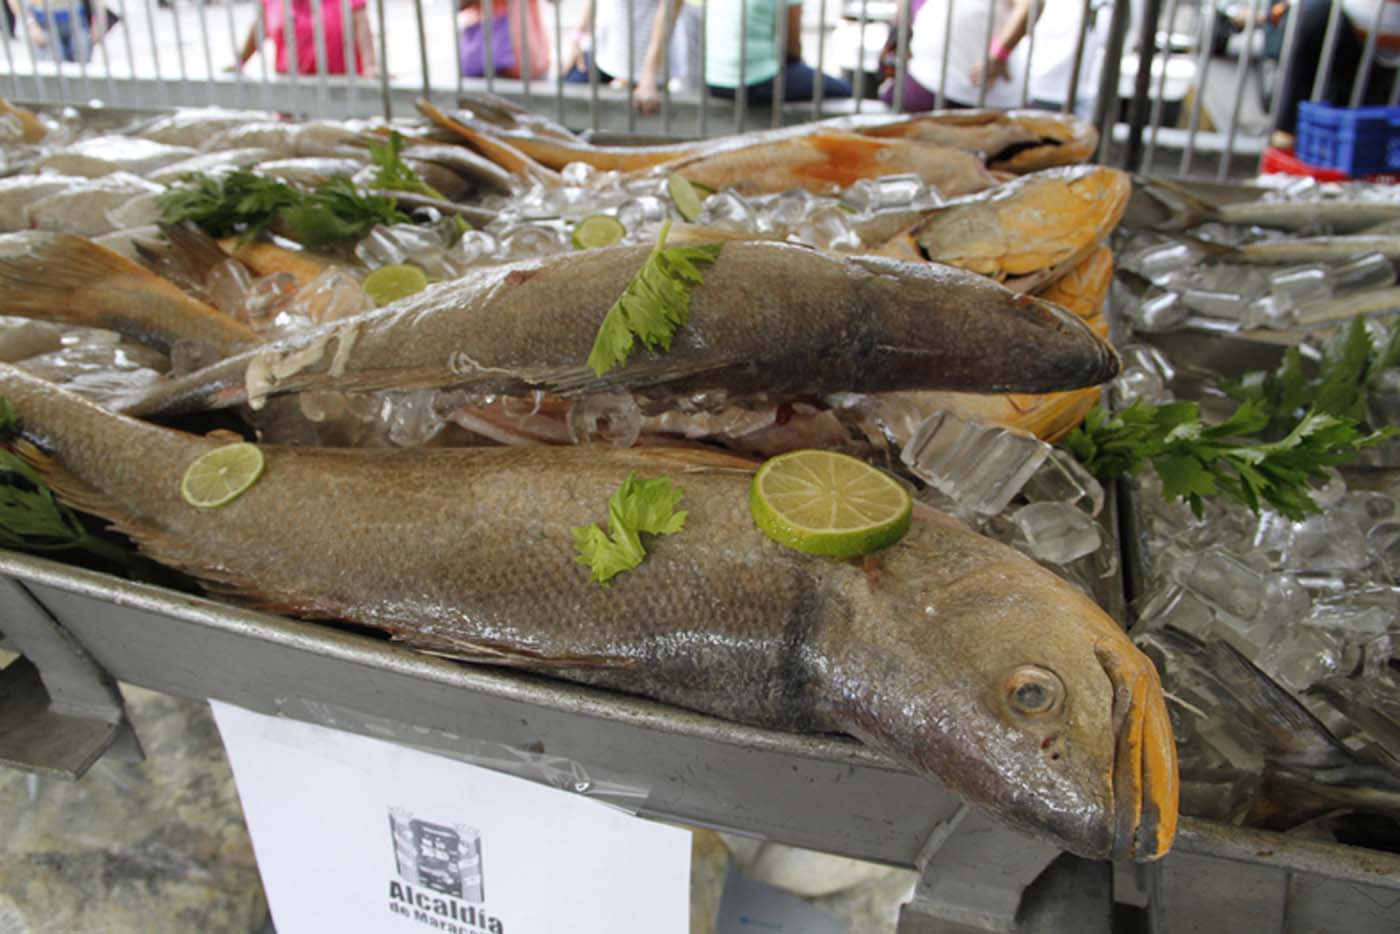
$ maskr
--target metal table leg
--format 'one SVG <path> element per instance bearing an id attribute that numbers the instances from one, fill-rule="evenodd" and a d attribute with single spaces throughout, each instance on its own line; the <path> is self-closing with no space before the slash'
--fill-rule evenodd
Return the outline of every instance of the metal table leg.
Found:
<path id="1" fill-rule="evenodd" d="M 23 657 L 0 670 L 0 764 L 76 780 L 80 776 L 107 750 L 130 757 L 140 758 L 140 746 L 126 718 L 123 702 L 114 682 L 22 584 L 8 577 L 0 580 L 0 621 L 9 647 L 20 652 Z"/>

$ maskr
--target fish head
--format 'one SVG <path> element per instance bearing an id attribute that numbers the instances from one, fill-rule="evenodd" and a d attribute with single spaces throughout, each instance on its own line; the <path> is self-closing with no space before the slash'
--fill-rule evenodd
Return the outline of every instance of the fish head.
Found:
<path id="1" fill-rule="evenodd" d="M 1159 679 L 1153 665 L 1091 599 L 1013 550 L 970 533 L 948 518 L 919 518 L 905 541 L 887 551 L 875 576 L 867 574 L 854 585 L 854 638 L 846 656 L 857 672 L 839 692 L 856 716 L 844 728 L 935 778 L 1017 828 L 1052 839 L 1059 846 L 1088 858 L 1153 860 L 1168 851 L 1176 826 L 1178 781 L 1175 747 Z"/>
<path id="2" fill-rule="evenodd" d="M 867 346 L 868 372 L 881 374 L 878 387 L 872 383 L 868 390 L 929 389 L 981 392 L 1055 392 L 1097 385 L 1115 377 L 1119 363 L 1115 350 L 1073 314 L 1049 302 L 1024 293 L 1014 292 L 983 277 L 954 267 L 933 263 L 912 263 L 879 257 L 852 257 L 850 264 L 866 273 L 860 291 L 862 335 L 853 335 L 852 344 Z"/>

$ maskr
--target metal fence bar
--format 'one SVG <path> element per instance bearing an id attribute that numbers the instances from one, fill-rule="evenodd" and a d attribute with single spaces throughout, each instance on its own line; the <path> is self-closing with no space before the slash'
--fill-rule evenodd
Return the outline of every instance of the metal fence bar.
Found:
<path id="1" fill-rule="evenodd" d="M 426 99 L 431 99 L 431 81 L 426 39 L 425 18 L 423 7 L 423 0 L 414 0 L 414 13 L 418 39 L 419 60 L 421 71 L 421 94 Z"/>
<path id="2" fill-rule="evenodd" d="M 455 106 L 459 106 L 465 88 L 463 70 L 460 53 L 461 32 L 462 28 L 459 24 L 458 15 L 458 0 L 444 0 L 444 7 L 448 13 L 450 28 L 448 32 L 452 48 L 451 59 L 454 63 L 456 94 Z"/>
<path id="3" fill-rule="evenodd" d="M 1288 19 L 1282 39 L 1280 59 L 1274 90 L 1270 100 L 1268 112 L 1268 124 L 1271 129 L 1278 125 L 1278 113 L 1285 84 L 1288 80 L 1294 59 L 1296 55 L 1300 36 L 1298 25 L 1300 11 L 1296 9 L 1287 14 Z"/>
<path id="4" fill-rule="evenodd" d="M 1029 87 L 1034 56 L 1036 27 L 1040 20 L 1042 0 L 1032 0 L 1028 15 L 1026 30 L 1027 54 L 1023 73 L 1020 100 L 1020 107 L 1026 108 L 1030 102 Z"/>
<path id="5" fill-rule="evenodd" d="M 9 93 L 12 99 L 17 99 L 22 97 L 19 72 L 15 66 L 14 55 L 11 42 L 2 37 L 9 81 Z M 21 4 L 20 14 L 14 18 L 14 26 L 17 33 L 21 31 L 27 32 L 27 7 Z"/>
<path id="6" fill-rule="evenodd" d="M 259 61 L 260 83 L 260 98 L 263 109 L 271 110 L 270 101 L 271 83 L 269 79 L 269 66 L 268 57 L 265 52 L 265 47 L 267 40 L 266 24 L 264 15 L 265 7 L 260 1 L 254 20 L 254 30 L 257 41 L 257 56 Z"/>
<path id="7" fill-rule="evenodd" d="M 1128 139 L 1125 155 L 1125 169 L 1136 171 L 1141 161 L 1142 133 L 1147 116 L 1146 110 L 1156 46 L 1156 35 L 1161 13 L 1161 0 L 1146 0 L 1139 28 L 1139 46 L 1138 69 L 1135 78 L 1133 99 L 1130 106 Z M 1165 78 L 1165 65 L 1162 70 Z"/>
<path id="8" fill-rule="evenodd" d="M 484 76 L 488 91 L 494 91 L 495 68 L 493 35 L 494 31 L 494 0 L 483 0 L 481 5 L 484 66 Z"/>
<path id="9" fill-rule="evenodd" d="M 775 54 L 778 69 L 772 80 L 772 108 L 771 125 L 776 128 L 782 124 L 782 112 L 785 95 L 785 77 L 787 22 L 787 6 L 780 0 L 777 5 L 774 35 Z"/>
<path id="10" fill-rule="evenodd" d="M 670 53 L 671 41 L 677 25 L 677 16 L 680 11 L 672 4 L 671 0 L 661 0 L 660 7 L 663 19 L 663 35 L 666 39 L 661 48 L 661 71 L 662 79 L 660 88 L 661 98 L 662 130 L 664 135 L 670 135 L 672 119 L 672 104 L 670 84 L 672 62 Z M 703 89 L 701 95 L 701 103 L 703 108 Z"/>
<path id="11" fill-rule="evenodd" d="M 1080 78 L 1088 32 L 1091 27 L 1092 0 L 1083 0 L 1081 11 L 1080 27 L 1073 56 L 1065 102 L 1061 111 L 1067 114 L 1073 113 L 1077 110 Z M 1111 91 L 1114 104 L 1113 112 L 1116 112 L 1118 93 L 1116 83 Z M 1113 62 L 1114 71 L 1118 72 L 1122 49 L 1120 44 L 1119 53 Z M 1126 34 L 1126 23 L 1121 23 L 1121 27 Z M 1103 93 L 1104 88 L 1102 84 L 1099 90 Z M 1115 16 L 1119 15 L 1115 6 Z M 1104 61 L 1107 63 L 1107 52 Z"/>
<path id="12" fill-rule="evenodd" d="M 324 19 L 324 0 L 311 0 L 312 10 L 313 42 L 316 61 L 316 96 L 318 117 L 327 117 L 329 108 L 328 84 L 329 62 L 329 52 Z M 345 62 L 345 67 L 350 67 L 350 62 Z M 347 24 L 342 23 L 342 32 Z"/>
<path id="13" fill-rule="evenodd" d="M 1396 76 L 1392 83 L 1392 90 L 1388 102 L 1388 106 L 1395 107 L 1400 101 L 1400 67 L 1396 71 Z"/>
<path id="14" fill-rule="evenodd" d="M 106 93 L 109 100 L 116 97 L 116 88 L 112 71 L 108 41 L 111 28 L 107 15 L 107 8 L 104 3 L 98 2 L 93 4 L 94 19 L 100 17 L 102 21 L 102 34 L 101 39 L 98 43 L 103 65 Z M 8 50 L 8 41 L 5 42 Z"/>
<path id="15" fill-rule="evenodd" d="M 286 53 L 286 68 L 289 83 L 295 86 L 298 78 L 300 69 L 299 58 L 299 51 L 296 47 L 295 34 L 295 25 L 289 0 L 280 0 L 283 17 L 282 28 Z"/>
<path id="16" fill-rule="evenodd" d="M 529 108 L 531 104 L 531 85 L 532 77 L 530 29 L 527 20 L 527 6 L 525 2 L 520 2 L 515 5 L 519 13 L 518 31 L 521 60 L 518 64 L 521 77 L 525 108 Z"/>
<path id="17" fill-rule="evenodd" d="M 155 22 L 155 17 L 152 0 L 145 0 L 145 8 L 150 46 L 151 59 L 155 69 L 157 82 L 161 89 L 161 95 L 167 104 L 171 102 L 170 87 L 166 84 L 162 71 Z"/>
<path id="18" fill-rule="evenodd" d="M 910 0 L 899 0 L 896 24 L 896 50 L 894 84 L 891 103 L 895 113 L 903 113 L 905 109 L 905 86 L 907 79 L 907 65 L 909 54 L 909 42 L 912 28 Z M 819 74 L 818 84 L 823 82 Z"/>
<path id="19" fill-rule="evenodd" d="M 1198 87 L 1194 93 L 1188 125 L 1187 145 L 1184 149 L 1178 172 L 1183 177 L 1189 173 L 1200 123 L 1204 99 Z M 1205 74 L 1216 32 L 1216 18 L 1211 11 L 1202 11 L 1204 35 L 1201 39 L 1197 58 L 1196 73 L 1199 77 Z"/>
<path id="20" fill-rule="evenodd" d="M 634 132 L 636 124 L 635 89 L 636 81 L 635 42 L 635 23 L 636 17 L 635 0 L 626 0 L 627 79 L 626 95 L 627 125 L 629 133 Z M 664 82 L 666 78 L 664 72 L 656 77 L 658 81 Z M 663 4 L 670 0 L 662 0 Z"/>
<path id="21" fill-rule="evenodd" d="M 738 85 L 735 90 L 734 101 L 734 110 L 735 132 L 744 132 L 746 121 L 747 97 L 746 73 L 747 69 L 748 25 L 748 0 L 740 0 L 740 15 L 738 20 L 739 36 L 739 66 Z"/>
<path id="22" fill-rule="evenodd" d="M 45 87 L 36 46 L 31 32 L 29 28 L 29 17 L 33 16 L 32 8 L 26 2 L 21 4 L 21 12 L 25 15 L 16 21 L 16 30 L 22 33 L 33 73 L 36 99 L 41 100 L 48 99 L 44 91 Z"/>
<path id="23" fill-rule="evenodd" d="M 1243 44 L 1237 74 L 1234 101 L 1230 120 L 1227 130 L 1226 148 L 1222 154 L 1217 173 L 1217 179 L 1223 181 L 1227 178 L 1234 151 L 1234 147 L 1244 92 L 1252 59 L 1254 34 L 1261 0 L 1250 0 L 1249 15 L 1243 37 Z"/>
<path id="24" fill-rule="evenodd" d="M 1324 35 L 1322 55 L 1315 73 L 1313 86 L 1310 98 L 1311 102 L 1320 102 L 1325 94 L 1327 85 L 1330 80 L 1338 41 L 1340 37 L 1340 32 L 1342 11 L 1341 0 L 1332 0 L 1328 21 Z"/>
<path id="25" fill-rule="evenodd" d="M 944 40 L 939 83 L 934 95 L 934 108 L 939 109 L 947 105 L 947 96 L 946 91 L 951 42 L 953 4 L 953 0 L 947 0 L 943 35 Z"/>
<path id="26" fill-rule="evenodd" d="M 67 103 L 69 96 L 66 77 L 62 68 L 62 46 L 58 33 L 50 0 L 42 0 L 45 17 L 45 27 L 48 33 L 47 49 L 54 62 L 54 68 L 58 86 L 60 102 Z"/>
<path id="27" fill-rule="evenodd" d="M 1131 0 L 1114 0 L 1110 23 L 1108 40 L 1104 50 L 1103 63 L 1097 97 L 1095 101 L 1094 124 L 1100 131 L 1099 144 L 1096 161 L 1105 162 L 1112 137 L 1112 130 L 1118 106 L 1118 87 L 1120 68 L 1131 9 Z"/>
<path id="28" fill-rule="evenodd" d="M 239 90 L 239 100 L 244 99 L 243 90 L 245 79 L 244 73 L 239 61 L 241 50 L 238 39 L 238 34 L 234 18 L 232 3 L 224 2 L 224 6 L 229 40 L 232 53 L 233 71 L 235 83 Z"/>
<path id="29" fill-rule="evenodd" d="M 860 5 L 857 56 L 857 62 L 854 85 L 854 92 L 855 96 L 854 109 L 857 114 L 862 112 L 865 96 L 865 45 L 866 33 L 869 19 L 868 12 L 868 0 L 861 0 Z"/>
<path id="30" fill-rule="evenodd" d="M 700 72 L 698 85 L 699 103 L 699 113 L 698 118 L 700 138 L 705 138 L 708 134 L 708 95 L 707 73 L 708 19 L 708 4 L 705 0 L 701 0 L 701 19 L 699 37 L 700 41 L 699 48 Z"/>
<path id="31" fill-rule="evenodd" d="M 217 103 L 214 82 L 216 71 L 213 59 L 209 35 L 207 11 L 208 0 L 198 0 L 198 14 L 201 44 L 206 66 L 206 102 L 210 105 Z"/>
<path id="32" fill-rule="evenodd" d="M 118 5 L 120 9 L 120 18 L 125 25 L 121 32 L 123 37 L 124 45 L 127 54 L 128 70 L 129 77 L 133 79 L 136 77 L 135 68 L 135 57 L 133 52 L 132 37 L 133 27 L 128 12 L 126 0 L 118 0 Z"/>
<path id="33" fill-rule="evenodd" d="M 75 58 L 77 62 L 84 100 L 91 98 L 91 87 L 88 74 L 87 64 L 88 58 L 91 54 L 92 34 L 90 27 L 84 32 L 81 18 L 76 0 L 65 0 L 70 27 L 70 34 Z M 57 65 L 60 69 L 63 67 L 61 61 Z M 85 35 L 85 39 L 79 38 Z"/>
<path id="34" fill-rule="evenodd" d="M 991 54 L 990 49 L 998 4 L 990 3 L 987 10 L 986 27 L 982 44 L 982 69 L 978 92 L 977 106 L 980 108 L 985 106 L 990 80 L 990 68 Z M 945 45 L 950 42 L 951 37 L 945 35 Z"/>
<path id="35" fill-rule="evenodd" d="M 1170 0 L 1166 20 L 1167 41 L 1163 54 L 1162 62 L 1156 90 L 1152 103 L 1152 109 L 1149 122 L 1151 128 L 1143 163 L 1143 171 L 1147 174 L 1151 173 L 1162 116 L 1165 86 L 1172 53 L 1172 40 L 1178 7 L 1178 0 Z"/>
<path id="36" fill-rule="evenodd" d="M 593 14 L 589 18 L 589 28 L 590 42 L 588 59 L 589 67 L 590 102 L 589 106 L 590 122 L 590 129 L 596 132 L 599 127 L 599 116 L 598 112 L 599 98 L 599 76 L 597 62 L 597 34 L 596 30 L 597 16 L 596 0 L 594 0 Z"/>
<path id="37" fill-rule="evenodd" d="M 353 12 L 350 8 L 348 0 L 338 0 L 341 12 L 343 59 L 345 63 L 345 71 L 343 84 L 345 91 L 344 112 L 348 115 L 355 115 L 354 99 L 358 72 L 361 62 Z"/>
<path id="38" fill-rule="evenodd" d="M 556 2 L 554 21 L 556 73 L 555 114 L 556 121 L 561 124 L 564 122 L 564 87 L 566 70 L 563 51 L 562 5 Z M 456 67 L 459 96 L 462 88 L 461 69 Z"/>
<path id="39" fill-rule="evenodd" d="M 389 73 L 390 69 L 388 51 L 385 7 L 387 0 L 377 0 L 377 21 L 380 45 L 379 68 L 382 113 L 386 121 L 392 119 L 392 101 L 389 84 Z"/>
<path id="40" fill-rule="evenodd" d="M 187 64 L 184 52 L 183 27 L 182 27 L 178 4 L 172 2 L 169 11 L 175 33 L 176 45 L 176 58 L 178 71 L 182 90 L 189 88 L 189 80 Z"/>
<path id="41" fill-rule="evenodd" d="M 1354 78 L 1348 106 L 1354 108 L 1359 106 L 1368 83 L 1375 55 L 1376 44 L 1383 13 L 1386 5 L 1384 2 L 1377 2 L 1374 16 L 1364 44 L 1362 57 Z"/>
<path id="42" fill-rule="evenodd" d="M 825 63 L 826 31 L 826 21 L 827 0 L 819 0 L 819 22 L 817 56 L 817 77 L 814 84 L 813 93 L 813 99 L 814 119 L 821 119 L 823 110 Z"/>

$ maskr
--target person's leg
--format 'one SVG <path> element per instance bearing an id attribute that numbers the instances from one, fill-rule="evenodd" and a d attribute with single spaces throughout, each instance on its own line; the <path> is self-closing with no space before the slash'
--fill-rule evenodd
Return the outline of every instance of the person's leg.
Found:
<path id="1" fill-rule="evenodd" d="M 816 82 L 819 78 L 822 82 L 824 98 L 843 98 L 851 96 L 851 87 L 844 81 L 824 74 L 819 76 L 812 68 L 802 61 L 792 61 L 784 68 L 785 100 L 808 101 L 813 99 Z"/>

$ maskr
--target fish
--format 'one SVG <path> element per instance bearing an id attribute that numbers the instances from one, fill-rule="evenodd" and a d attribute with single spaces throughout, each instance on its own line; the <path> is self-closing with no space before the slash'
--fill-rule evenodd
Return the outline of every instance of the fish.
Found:
<path id="1" fill-rule="evenodd" d="M 1183 231 L 1210 221 L 1291 231 L 1298 231 L 1324 224 L 1337 234 L 1355 233 L 1400 219 L 1400 202 L 1360 198 L 1332 198 L 1312 200 L 1274 201 L 1250 199 L 1218 204 L 1207 202 L 1182 185 L 1162 178 L 1135 176 L 1133 201 L 1125 215 L 1125 226 L 1170 232 Z"/>
<path id="2" fill-rule="evenodd" d="M 174 146 L 136 137 L 117 135 L 105 135 L 85 138 L 41 156 L 35 163 L 35 170 L 91 178 L 97 178 L 116 172 L 125 172 L 141 175 L 166 165 L 186 160 L 197 155 L 198 151 L 190 147 Z"/>
<path id="3" fill-rule="evenodd" d="M 225 253 L 243 263 L 254 276 L 259 278 L 280 273 L 290 274 L 303 287 L 328 269 L 343 266 L 343 262 L 300 246 L 293 241 L 273 235 L 268 239 L 256 239 L 245 243 L 233 236 L 221 238 L 216 242 Z"/>
<path id="4" fill-rule="evenodd" d="M 47 135 L 48 129 L 35 113 L 25 108 L 15 106 L 5 99 L 0 97 L 0 115 L 12 119 L 19 128 L 19 142 L 30 144 L 41 142 Z"/>
<path id="5" fill-rule="evenodd" d="M 856 132 L 880 138 L 905 138 L 983 153 L 988 167 L 1019 174 L 1082 162 L 1092 158 L 1098 147 L 1098 130 L 1089 122 L 1073 115 L 1040 110 L 974 110 L 970 109 L 911 114 L 891 118 L 887 115 L 844 118 Z"/>
<path id="6" fill-rule="evenodd" d="M 970 273 L 934 264 L 911 264 L 874 257 L 843 258 L 781 243 L 728 242 L 691 294 L 689 319 L 664 355 L 639 349 L 628 362 L 598 377 L 585 364 L 603 319 L 652 252 L 651 246 L 617 246 L 479 268 L 398 302 L 233 356 L 207 369 L 171 381 L 149 396 L 130 400 L 130 412 L 174 414 L 260 401 L 270 394 L 305 390 L 460 389 L 474 395 L 555 393 L 567 396 L 628 391 L 645 398 L 716 394 L 724 398 L 768 394 L 783 397 L 915 388 L 1042 392 L 1096 385 L 1117 374 L 1117 354 L 1073 314 Z"/>
<path id="7" fill-rule="evenodd" d="M 365 166 L 369 155 L 366 151 L 361 158 L 342 157 L 297 157 L 269 160 L 261 163 L 256 167 L 258 174 L 284 182 L 313 188 L 338 176 L 351 177 Z"/>
<path id="8" fill-rule="evenodd" d="M 1391 260 L 1400 260 L 1400 235 L 1359 234 L 1306 237 L 1257 241 L 1235 246 L 1211 242 L 1179 233 L 1176 238 L 1220 261 L 1256 265 L 1275 265 L 1317 262 L 1345 262 L 1368 253 L 1379 253 Z"/>
<path id="9" fill-rule="evenodd" d="M 245 147 L 211 153 L 199 153 L 187 159 L 169 164 L 143 174 L 147 180 L 165 185 L 173 184 L 183 179 L 186 175 L 195 174 L 219 177 L 238 168 L 251 167 L 277 158 L 271 150 L 257 147 Z"/>
<path id="10" fill-rule="evenodd" d="M 1118 170 L 1100 166 L 1075 166 L 1042 170 L 984 192 L 957 199 L 925 213 L 916 223 L 875 250 L 877 254 L 906 259 L 933 259 L 1001 280 L 1013 289 L 1033 291 L 1064 274 L 1096 250 L 1118 224 L 1131 194 L 1130 176 Z"/>
<path id="11" fill-rule="evenodd" d="M 999 181 L 974 154 L 954 148 L 900 139 L 877 139 L 841 129 L 796 127 L 709 141 L 702 145 L 677 150 L 667 161 L 639 165 L 624 173 L 624 180 L 637 180 L 657 175 L 680 174 L 690 182 L 715 190 L 730 188 L 743 195 L 775 193 L 798 187 L 821 195 L 835 194 L 860 179 L 897 174 L 915 174 L 946 196 L 956 196 L 992 187 Z M 555 171 L 509 141 L 480 130 L 453 123 L 445 114 L 442 118 L 479 151 L 508 170 L 553 187 L 564 184 Z M 424 114 L 441 113 L 429 103 L 419 102 Z"/>
<path id="12" fill-rule="evenodd" d="M 156 119 L 134 131 L 133 135 L 146 139 L 166 144 L 199 148 L 210 139 L 225 131 L 251 124 L 266 124 L 277 120 L 276 114 L 262 111 L 228 109 L 216 107 L 180 109 Z"/>
<path id="13" fill-rule="evenodd" d="M 363 157 L 367 151 L 366 134 L 361 130 L 336 121 L 321 120 L 296 123 L 273 121 L 245 121 L 205 137 L 198 147 L 206 152 L 219 152 L 232 149 L 255 147 L 271 150 L 277 158 L 308 157 L 350 158 Z"/>
<path id="14" fill-rule="evenodd" d="M 153 199 L 165 188 L 130 173 L 116 172 L 99 178 L 83 180 L 81 184 L 70 185 L 31 202 L 23 209 L 26 221 L 22 226 L 70 233 L 85 236 L 97 236 L 155 221 L 159 215 Z M 119 222 L 110 217 L 144 196 L 142 216 L 123 216 Z"/>
<path id="15" fill-rule="evenodd" d="M 79 177 L 54 174 L 21 174 L 0 179 L 0 231 L 11 231 L 25 229 L 30 226 L 27 212 L 30 205 L 50 195 L 87 184 L 87 180 Z"/>
<path id="16" fill-rule="evenodd" d="M 211 593 L 263 611 L 373 626 L 414 648 L 467 661 L 524 669 L 771 729 L 847 733 L 905 767 L 943 783 L 1007 823 L 1086 857 L 1155 859 L 1169 849 L 1177 818 L 1177 768 L 1168 717 L 1154 666 L 1094 602 L 1023 555 L 921 505 L 905 538 L 872 559 L 879 569 L 787 550 L 756 529 L 748 509 L 751 463 L 727 455 L 662 449 L 474 448 L 386 451 L 260 446 L 267 465 L 259 482 L 217 511 L 188 507 L 177 492 L 188 465 L 221 443 L 115 415 L 7 368 L 0 368 L 0 392 L 18 416 L 14 448 L 66 503 L 107 520 L 153 558 L 193 576 Z M 631 474 L 668 477 L 683 489 L 684 530 L 649 542 L 645 562 L 602 588 L 576 560 L 570 529 L 605 520 L 609 496 Z"/>
<path id="17" fill-rule="evenodd" d="M 112 331 L 167 353 L 183 341 L 210 351 L 215 360 L 258 341 L 252 329 L 201 302 L 133 262 L 80 236 L 42 231 L 28 231 L 0 236 L 0 308 L 4 314 Z"/>
<path id="18" fill-rule="evenodd" d="M 543 166 L 557 170 L 572 162 L 584 162 L 601 170 L 636 171 L 723 150 L 788 141 L 814 132 L 845 131 L 880 139 L 901 139 L 982 154 L 988 167 L 1023 172 L 1083 161 L 1097 149 L 1097 132 L 1091 124 L 1070 116 L 1038 111 L 948 111 L 893 117 L 889 115 L 846 116 L 770 130 L 702 140 L 640 146 L 598 146 L 573 136 L 545 135 L 521 124 L 482 120 L 477 112 L 446 114 L 425 101 L 419 101 L 419 110 L 437 125 L 461 137 L 462 127 L 503 140 Z"/>

